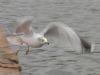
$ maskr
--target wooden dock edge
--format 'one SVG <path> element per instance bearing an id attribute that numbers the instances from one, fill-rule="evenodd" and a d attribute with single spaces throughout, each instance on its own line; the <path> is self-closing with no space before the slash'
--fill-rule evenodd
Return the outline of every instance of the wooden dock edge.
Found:
<path id="1" fill-rule="evenodd" d="M 0 75 L 21 75 L 21 70 L 20 72 L 21 68 L 18 62 L 18 57 L 16 53 L 13 53 L 12 49 L 9 47 L 9 44 L 6 38 L 6 36 L 4 32 L 3 25 L 0 25 Z"/>

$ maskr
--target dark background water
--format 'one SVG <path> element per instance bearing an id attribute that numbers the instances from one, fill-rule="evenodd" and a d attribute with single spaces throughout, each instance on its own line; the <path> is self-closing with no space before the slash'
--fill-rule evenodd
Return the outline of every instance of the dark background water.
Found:
<path id="1" fill-rule="evenodd" d="M 76 31 L 83 37 L 90 41 L 94 41 L 96 42 L 96 46 L 95 51 L 99 52 L 97 53 L 85 54 L 81 55 L 73 54 L 75 53 L 66 52 L 66 49 L 62 48 L 61 49 L 58 45 L 46 46 L 42 48 L 38 49 L 31 49 L 29 55 L 25 55 L 25 47 L 21 47 L 20 50 L 21 50 L 19 54 L 19 60 L 22 67 L 22 75 L 100 75 L 100 52 L 99 48 L 100 50 L 99 44 L 100 46 L 100 0 L 0 0 L 0 23 L 4 25 L 7 35 L 12 28 L 12 23 L 18 18 L 25 16 L 33 16 L 34 18 L 32 25 L 34 26 L 32 27 L 38 31 L 42 30 L 49 22 L 56 22 L 54 21 L 61 22 L 62 22 L 68 25 L 74 29 Z"/>

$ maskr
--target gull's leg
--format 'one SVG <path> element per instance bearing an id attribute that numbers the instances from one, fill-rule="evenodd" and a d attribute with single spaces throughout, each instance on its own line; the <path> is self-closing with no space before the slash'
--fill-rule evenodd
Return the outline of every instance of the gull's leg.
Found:
<path id="1" fill-rule="evenodd" d="M 28 44 L 28 49 L 26 51 L 26 56 L 29 52 L 29 46 Z"/>
<path id="2" fill-rule="evenodd" d="M 15 54 L 18 55 L 19 51 L 19 49 L 16 49 L 16 50 Z"/>

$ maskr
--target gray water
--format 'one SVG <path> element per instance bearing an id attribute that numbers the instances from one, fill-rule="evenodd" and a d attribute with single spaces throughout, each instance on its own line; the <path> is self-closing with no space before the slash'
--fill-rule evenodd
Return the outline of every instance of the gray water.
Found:
<path id="1" fill-rule="evenodd" d="M 25 55 L 25 47 L 20 47 L 19 58 L 20 64 L 22 67 L 22 75 L 100 75 L 100 45 L 99 47 L 100 43 L 100 0 L 0 0 L 0 22 L 5 28 L 5 32 L 8 34 L 14 24 L 13 23 L 16 19 L 21 17 L 24 16 L 33 16 L 34 18 L 33 22 L 32 24 L 34 29 L 41 31 L 49 22 L 53 22 L 57 21 L 58 22 L 62 22 L 70 26 L 71 27 L 83 37 L 89 41 L 94 41 L 96 44 L 95 53 L 85 54 L 77 54 L 69 52 L 67 52 L 67 49 L 59 47 L 57 44 L 55 46 L 52 42 L 52 45 L 37 49 L 31 49 L 29 55 Z"/>

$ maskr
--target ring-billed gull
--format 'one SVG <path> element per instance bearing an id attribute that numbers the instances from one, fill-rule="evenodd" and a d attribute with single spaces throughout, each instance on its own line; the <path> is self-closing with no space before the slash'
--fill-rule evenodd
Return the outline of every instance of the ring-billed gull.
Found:
<path id="1" fill-rule="evenodd" d="M 77 52 L 78 53 L 80 53 L 84 51 L 92 52 L 94 49 L 94 44 L 92 44 L 88 42 L 82 38 L 78 35 L 76 33 L 72 28 L 67 25 L 60 22 L 55 22 L 49 23 L 45 29 L 41 32 L 39 33 L 35 33 L 33 30 L 31 25 L 30 25 L 32 21 L 32 19 L 30 18 L 27 18 L 27 17 L 18 21 L 18 26 L 16 28 L 16 33 L 19 34 L 21 33 L 22 35 L 17 36 L 17 37 L 14 41 L 11 37 L 9 38 L 8 36 L 8 41 L 10 42 L 14 42 L 15 40 L 18 44 L 22 45 L 26 45 L 28 46 L 28 50 L 26 52 L 27 55 L 29 51 L 29 47 L 36 48 L 42 47 L 43 45 L 48 44 L 49 44 L 48 39 L 46 38 L 50 37 L 48 38 L 52 37 L 57 40 L 61 40 L 59 41 L 63 42 L 63 44 L 69 43 L 73 50 Z"/>

